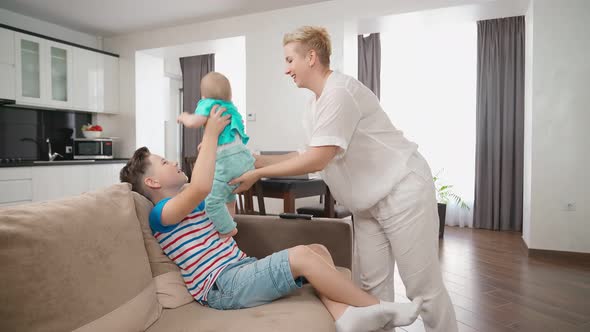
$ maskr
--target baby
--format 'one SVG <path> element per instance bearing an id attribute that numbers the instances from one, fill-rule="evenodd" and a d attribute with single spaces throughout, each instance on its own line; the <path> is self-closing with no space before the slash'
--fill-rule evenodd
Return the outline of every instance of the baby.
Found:
<path id="1" fill-rule="evenodd" d="M 212 190 L 205 200 L 205 210 L 221 237 L 233 236 L 237 233 L 236 224 L 233 219 L 235 212 L 235 205 L 236 195 L 232 193 L 237 185 L 230 186 L 227 182 L 254 168 L 255 159 L 246 147 L 249 138 L 245 132 L 242 117 L 231 100 L 232 96 L 231 87 L 228 79 L 222 74 L 215 72 L 210 72 L 201 79 L 201 90 L 202 98 L 199 102 L 194 114 L 182 112 L 177 121 L 187 127 L 196 128 L 205 125 L 212 109 L 219 107 L 225 109 L 224 115 L 231 115 L 231 123 L 219 134 L 214 179 Z"/>

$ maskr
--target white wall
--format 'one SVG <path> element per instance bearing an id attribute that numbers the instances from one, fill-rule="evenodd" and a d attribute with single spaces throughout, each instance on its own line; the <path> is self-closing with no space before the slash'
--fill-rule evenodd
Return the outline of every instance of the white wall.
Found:
<path id="1" fill-rule="evenodd" d="M 527 246 L 531 247 L 531 199 L 532 153 L 532 132 L 533 88 L 533 64 L 534 62 L 533 51 L 534 12 L 534 2 L 531 1 L 525 17 L 525 98 L 524 135 L 524 161 L 523 165 L 524 169 L 523 176 L 523 239 Z"/>
<path id="2" fill-rule="evenodd" d="M 165 128 L 167 117 L 167 111 L 170 106 L 170 79 L 164 76 L 164 59 L 141 52 L 137 52 L 136 55 L 136 89 L 137 110 L 136 119 L 136 146 L 147 146 L 152 153 L 164 156 L 166 155 L 165 142 Z"/>
<path id="3" fill-rule="evenodd" d="M 486 1 L 468 5 L 442 8 L 424 11 L 418 13 L 424 25 L 451 24 L 459 24 L 465 22 L 475 22 L 480 20 L 484 20 L 505 17 L 524 15 L 527 11 L 529 4 L 529 0 L 521 0 L 501 1 Z M 400 21 L 405 19 L 411 21 L 411 13 L 407 18 L 401 17 L 394 19 L 390 16 L 384 16 L 376 18 L 368 18 L 360 20 L 358 24 L 358 29 L 359 33 L 384 32 L 400 32 Z M 401 28 L 405 33 L 408 30 Z"/>
<path id="4" fill-rule="evenodd" d="M 90 47 L 100 49 L 102 48 L 101 41 L 98 37 L 66 28 L 58 25 L 33 18 L 16 13 L 0 8 L 0 22 L 3 24 L 55 38 Z"/>
<path id="5" fill-rule="evenodd" d="M 530 176 L 529 188 L 525 188 L 526 199 L 530 200 L 530 216 L 527 221 L 529 230 L 525 235 L 529 248 L 581 252 L 590 252 L 590 173 L 587 168 L 590 163 L 590 132 L 587 127 L 590 122 L 590 96 L 589 92 L 590 80 L 590 40 L 587 35 L 590 30 L 590 2 L 585 0 L 552 1 L 548 0 L 534 0 L 532 14 L 534 23 L 532 41 L 533 60 L 531 77 L 526 82 L 532 82 L 532 104 L 527 105 L 528 117 L 532 130 L 529 151 L 530 164 L 525 169 L 525 179 Z M 576 211 L 564 211 L 568 202 L 576 202 Z"/>
<path id="6" fill-rule="evenodd" d="M 180 94 L 179 90 L 182 86 L 182 81 L 178 79 L 169 78 L 169 105 L 165 128 L 165 158 L 172 161 L 178 161 L 181 165 L 180 140 L 179 131 L 180 125 L 175 121 L 180 111 Z"/>
<path id="7" fill-rule="evenodd" d="M 122 137 L 122 156 L 129 156 L 135 150 L 135 133 L 128 128 L 135 128 L 135 113 L 136 107 L 135 92 L 135 51 L 240 36 L 245 36 L 246 48 L 246 107 L 249 112 L 255 112 L 258 116 L 256 122 L 248 123 L 248 131 L 252 138 L 250 145 L 252 149 L 264 150 L 295 149 L 301 146 L 303 140 L 300 116 L 301 111 L 306 107 L 308 93 L 295 87 L 289 78 L 284 75 L 282 37 L 284 33 L 304 24 L 324 25 L 331 31 L 334 50 L 333 62 L 338 69 L 350 72 L 355 69 L 344 68 L 344 64 L 354 65 L 355 55 L 344 54 L 344 49 L 350 50 L 354 44 L 350 37 L 350 33 L 356 34 L 354 24 L 359 18 L 370 17 L 448 6 L 469 4 L 481 2 L 476 0 L 435 1 L 369 0 L 361 2 L 348 0 L 326 2 L 313 5 L 292 8 L 207 22 L 160 29 L 105 39 L 104 43 L 105 49 L 121 55 L 120 66 L 120 92 L 121 114 L 116 116 L 98 115 L 99 122 L 116 131 L 116 136 Z"/>
<path id="8" fill-rule="evenodd" d="M 182 77 L 179 58 L 184 57 L 215 53 L 215 71 L 222 73 L 229 79 L 232 87 L 232 98 L 234 103 L 244 118 L 245 120 L 247 107 L 246 100 L 246 60 L 245 39 L 243 36 L 209 41 L 205 41 L 170 47 L 161 48 L 154 50 L 148 50 L 150 54 L 157 55 L 164 58 L 164 68 L 165 74 L 171 77 Z"/>

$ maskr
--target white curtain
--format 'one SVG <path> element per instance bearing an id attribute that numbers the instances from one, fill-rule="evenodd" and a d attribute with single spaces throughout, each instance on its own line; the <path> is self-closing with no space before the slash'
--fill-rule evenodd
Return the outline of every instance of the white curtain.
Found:
<path id="1" fill-rule="evenodd" d="M 381 103 L 396 127 L 404 132 L 407 138 L 417 143 L 420 151 L 428 161 L 435 176 L 439 172 L 440 184 L 453 184 L 453 191 L 467 203 L 470 210 L 462 209 L 454 204 L 447 204 L 446 224 L 471 227 L 473 222 L 473 210 L 475 155 L 476 78 L 477 52 L 477 27 L 475 22 L 429 21 L 418 15 L 409 15 L 392 16 L 388 31 L 381 32 L 382 54 L 381 81 Z"/>

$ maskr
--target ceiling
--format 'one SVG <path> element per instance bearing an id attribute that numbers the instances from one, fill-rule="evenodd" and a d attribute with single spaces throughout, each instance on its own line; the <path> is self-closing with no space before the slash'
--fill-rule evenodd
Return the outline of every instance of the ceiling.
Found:
<path id="1" fill-rule="evenodd" d="M 104 0 L 100 1 L 92 0 L 2 0 L 0 7 L 16 13 L 52 23 L 78 31 L 94 35 L 107 37 L 144 30 L 217 19 L 322 2 L 326 0 L 188 0 Z"/>

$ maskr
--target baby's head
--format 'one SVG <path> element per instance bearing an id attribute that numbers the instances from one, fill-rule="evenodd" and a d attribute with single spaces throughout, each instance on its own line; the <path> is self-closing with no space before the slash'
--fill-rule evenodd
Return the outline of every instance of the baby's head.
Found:
<path id="1" fill-rule="evenodd" d="M 179 191 L 188 180 L 184 172 L 178 168 L 178 163 L 169 161 L 157 155 L 151 153 L 147 147 L 142 147 L 137 149 L 124 167 L 120 170 L 120 181 L 130 183 L 133 191 L 135 191 L 149 199 L 155 204 L 158 199 L 156 192 L 161 191 L 168 193 Z"/>
<path id="2" fill-rule="evenodd" d="M 220 100 L 231 101 L 232 93 L 230 83 L 228 79 L 223 75 L 217 72 L 210 72 L 203 77 L 201 81 L 201 94 L 203 98 L 220 99 Z"/>

